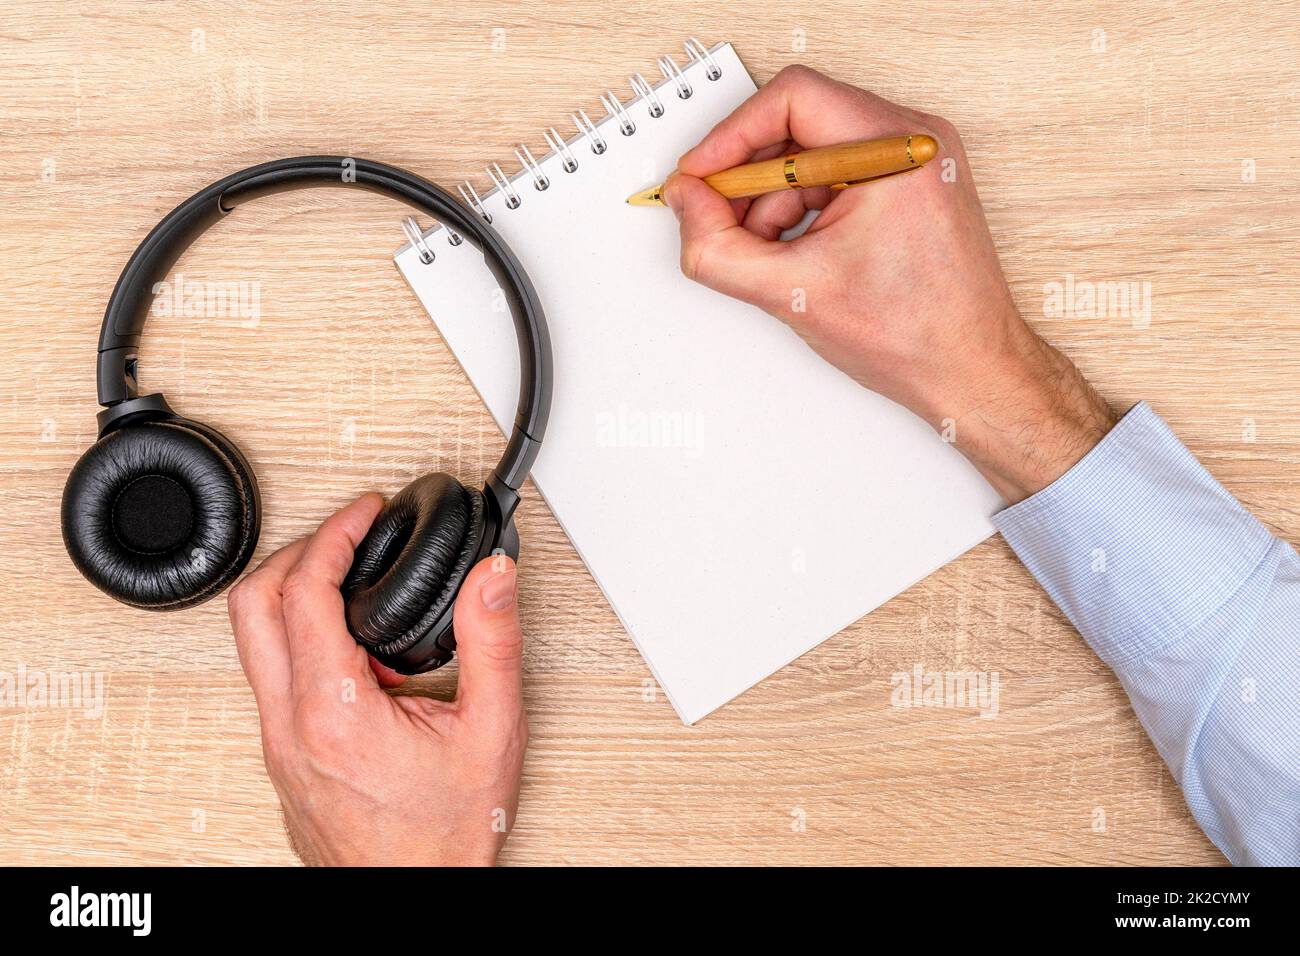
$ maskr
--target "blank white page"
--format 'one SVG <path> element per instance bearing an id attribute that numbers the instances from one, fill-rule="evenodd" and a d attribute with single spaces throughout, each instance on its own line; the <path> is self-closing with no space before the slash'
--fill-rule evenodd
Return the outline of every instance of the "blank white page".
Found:
<path id="1" fill-rule="evenodd" d="M 517 254 L 543 300 L 553 345 L 555 378 L 552 416 L 532 478 L 684 722 L 694 722 L 984 539 L 1000 498 L 953 448 L 906 410 L 862 388 L 818 357 L 781 321 L 682 278 L 676 220 L 667 209 L 630 207 L 624 198 L 665 178 L 681 154 L 756 89 L 730 44 L 711 50 L 723 76 L 711 82 L 698 60 L 682 70 L 694 93 L 683 101 L 667 80 L 656 87 L 666 113 L 655 119 L 642 99 L 624 105 L 637 130 L 623 136 L 614 116 L 596 124 L 609 149 L 596 156 L 582 137 L 569 141 L 579 169 L 568 174 L 554 153 L 538 160 L 551 186 L 538 192 L 527 170 L 512 179 L 521 203 L 512 210 L 499 190 L 483 198 L 494 225 Z M 396 262 L 505 433 L 516 415 L 519 357 L 511 318 L 480 254 L 467 242 L 455 247 L 436 229 L 426 238 L 437 259 L 425 265 L 409 244 L 396 253 Z"/>

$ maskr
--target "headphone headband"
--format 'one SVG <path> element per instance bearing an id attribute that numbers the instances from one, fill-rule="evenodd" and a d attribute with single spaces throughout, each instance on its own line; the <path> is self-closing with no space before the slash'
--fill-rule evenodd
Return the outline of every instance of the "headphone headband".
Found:
<path id="1" fill-rule="evenodd" d="M 134 408 L 142 410 L 165 405 L 160 396 L 137 396 L 136 353 L 157 283 L 163 281 L 183 252 L 197 237 L 243 202 L 268 194 L 319 186 L 358 188 L 392 197 L 427 213 L 477 246 L 505 294 L 516 328 L 520 359 L 520 389 L 516 420 L 503 457 L 490 480 L 516 491 L 527 475 L 539 449 L 550 412 L 553 357 L 542 304 L 521 265 L 497 233 L 438 186 L 400 168 L 369 160 L 337 156 L 311 156 L 278 160 L 247 168 L 212 184 L 181 203 L 159 222 L 135 251 L 120 275 L 108 304 L 100 334 L 97 374 L 98 399 L 109 410 L 101 414 L 101 431 L 106 431 Z"/>

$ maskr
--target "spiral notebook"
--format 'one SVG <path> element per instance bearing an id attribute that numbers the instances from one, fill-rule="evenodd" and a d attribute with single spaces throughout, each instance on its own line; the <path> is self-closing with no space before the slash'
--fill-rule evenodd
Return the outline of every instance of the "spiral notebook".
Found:
<path id="1" fill-rule="evenodd" d="M 692 41 L 683 62 L 661 57 L 657 84 L 634 75 L 630 101 L 606 93 L 602 120 L 574 113 L 572 136 L 545 130 L 546 151 L 517 148 L 517 173 L 490 166 L 491 190 L 462 185 L 464 200 L 497 228 L 527 269 L 544 303 L 554 350 L 553 416 L 532 478 L 680 716 L 691 724 L 989 536 L 999 498 L 957 452 L 908 411 L 862 388 L 822 360 L 779 320 L 694 284 L 680 275 L 677 224 L 670 211 L 626 206 L 625 197 L 664 179 L 680 156 L 756 89 L 730 44 L 706 49 Z M 511 317 L 479 253 L 453 234 L 406 222 L 410 243 L 397 251 L 396 262 L 505 433 L 514 421 L 519 359 Z"/>

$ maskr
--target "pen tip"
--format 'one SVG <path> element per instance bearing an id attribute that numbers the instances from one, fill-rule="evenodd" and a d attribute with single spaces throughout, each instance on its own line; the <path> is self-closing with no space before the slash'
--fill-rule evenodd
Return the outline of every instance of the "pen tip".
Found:
<path id="1" fill-rule="evenodd" d="M 635 206 L 660 206 L 664 205 L 661 194 L 662 186 L 654 186 L 656 187 L 636 193 L 626 199 L 626 203 Z"/>

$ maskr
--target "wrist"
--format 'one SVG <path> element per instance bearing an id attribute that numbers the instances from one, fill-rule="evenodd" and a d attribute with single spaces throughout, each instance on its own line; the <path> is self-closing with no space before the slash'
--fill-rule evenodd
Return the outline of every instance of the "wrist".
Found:
<path id="1" fill-rule="evenodd" d="M 1046 487 L 1075 465 L 1116 424 L 1116 416 L 1071 361 L 1019 322 L 1020 331 L 1010 336 L 1007 346 L 996 355 L 975 355 L 976 367 L 945 416 L 927 418 L 959 449 L 1011 505 Z"/>

